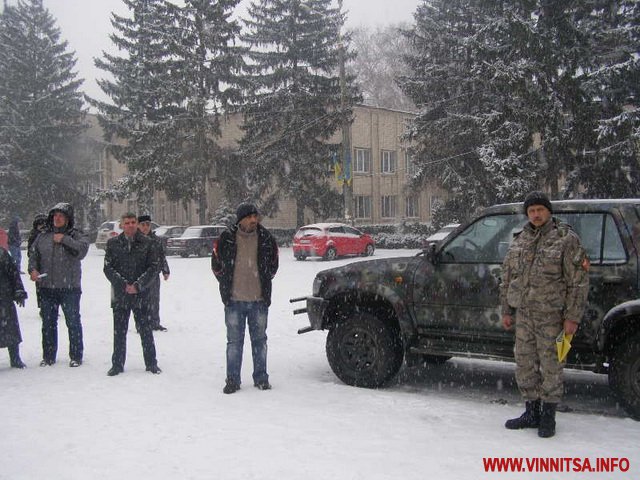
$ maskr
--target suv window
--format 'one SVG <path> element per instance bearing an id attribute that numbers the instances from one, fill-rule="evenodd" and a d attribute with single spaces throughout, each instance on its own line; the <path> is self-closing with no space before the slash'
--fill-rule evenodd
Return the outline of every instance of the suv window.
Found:
<path id="1" fill-rule="evenodd" d="M 330 227 L 328 230 L 329 233 L 334 234 L 340 233 L 344 233 L 344 231 L 343 227 L 339 226 L 337 227 Z"/>
<path id="2" fill-rule="evenodd" d="M 610 214 L 604 213 L 568 213 L 556 215 L 558 218 L 572 226 L 579 236 L 592 264 L 599 264 L 626 263 L 628 258 L 622 240 L 614 219 Z"/>
<path id="3" fill-rule="evenodd" d="M 441 262 L 446 263 L 502 263 L 514 233 L 520 230 L 527 220 L 523 214 L 505 214 L 482 217 L 467 227 L 461 234 L 457 236 L 442 249 Z"/>
<path id="4" fill-rule="evenodd" d="M 345 233 L 358 236 L 362 236 L 364 234 L 358 230 L 354 228 L 348 227 L 344 227 L 344 229 Z"/>

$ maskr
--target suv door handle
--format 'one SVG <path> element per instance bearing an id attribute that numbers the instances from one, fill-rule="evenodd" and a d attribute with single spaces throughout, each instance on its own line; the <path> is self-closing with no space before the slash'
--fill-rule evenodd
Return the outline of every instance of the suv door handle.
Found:
<path id="1" fill-rule="evenodd" d="M 623 280 L 624 279 L 620 276 L 612 275 L 607 275 L 603 276 L 603 283 L 610 284 L 621 284 Z"/>

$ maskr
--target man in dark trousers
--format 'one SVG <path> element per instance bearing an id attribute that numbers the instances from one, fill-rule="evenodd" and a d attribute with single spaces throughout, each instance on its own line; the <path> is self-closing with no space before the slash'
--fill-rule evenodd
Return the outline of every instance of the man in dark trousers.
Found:
<path id="1" fill-rule="evenodd" d="M 60 307 L 64 314 L 69 336 L 69 367 L 79 367 L 83 362 L 83 332 L 80 311 L 81 287 L 81 260 L 85 258 L 90 244 L 84 233 L 74 227 L 74 209 L 69 203 L 58 203 L 48 213 L 46 230 L 38 235 L 32 244 L 29 254 L 28 270 L 32 281 L 36 282 L 42 323 L 42 344 L 43 356 L 40 366 L 45 367 L 55 364 L 58 345 L 58 317 Z"/>
<path id="2" fill-rule="evenodd" d="M 127 212 L 121 218 L 122 233 L 116 237 L 109 239 L 107 243 L 104 264 L 104 272 L 112 286 L 111 305 L 113 310 L 114 328 L 114 348 L 112 358 L 112 367 L 107 374 L 112 377 L 123 372 L 126 355 L 126 339 L 130 315 L 133 310 L 135 323 L 140 334 L 146 370 L 155 374 L 162 373 L 157 363 L 153 333 L 148 316 L 150 287 L 159 270 L 159 256 L 154 242 L 138 231 L 137 215 Z"/>
<path id="3" fill-rule="evenodd" d="M 225 322 L 227 330 L 227 344 L 226 355 L 227 363 L 226 384 L 223 391 L 226 395 L 239 391 L 241 382 L 241 368 L 246 324 L 248 323 L 252 349 L 254 386 L 261 390 L 267 390 L 271 388 L 267 371 L 267 326 L 268 308 L 271 302 L 272 280 L 278 269 L 278 248 L 275 240 L 266 228 L 259 224 L 259 213 L 255 205 L 243 202 L 237 209 L 237 223 L 222 233 L 212 256 L 212 270 L 218 280 L 221 297 L 225 307 Z"/>
<path id="4" fill-rule="evenodd" d="M 138 218 L 138 228 L 141 233 L 156 243 L 157 250 L 160 256 L 159 263 L 161 274 L 165 281 L 169 280 L 170 270 L 166 257 L 164 244 L 155 234 L 151 229 L 151 215 L 140 215 Z M 160 279 L 157 274 L 149 288 L 150 292 L 149 297 L 149 313 L 152 329 L 156 331 L 168 331 L 160 322 L 160 318 L 159 314 L 160 308 Z"/>

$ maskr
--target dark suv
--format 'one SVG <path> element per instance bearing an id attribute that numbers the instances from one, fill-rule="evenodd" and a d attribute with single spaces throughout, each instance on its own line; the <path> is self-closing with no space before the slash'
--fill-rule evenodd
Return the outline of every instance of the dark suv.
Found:
<path id="1" fill-rule="evenodd" d="M 501 265 L 514 234 L 527 222 L 520 203 L 492 206 L 470 223 L 460 226 L 440 244 L 432 244 L 418 256 L 366 261 L 318 272 L 313 285 L 313 295 L 306 298 L 307 307 L 296 312 L 308 312 L 310 325 L 299 332 L 328 329 L 326 352 L 332 370 L 346 384 L 367 387 L 382 386 L 397 374 L 404 360 L 417 358 L 440 363 L 454 356 L 513 360 L 514 333 L 502 328 L 499 300 Z M 587 307 L 567 360 L 567 367 L 608 374 L 611 386 L 628 412 L 635 418 L 640 419 L 640 199 L 625 200 L 582 200 L 553 202 L 554 216 L 574 227 L 590 257 L 590 289 Z"/>
<path id="2" fill-rule="evenodd" d="M 211 255 L 214 245 L 218 241 L 220 234 L 227 228 L 223 225 L 202 225 L 200 226 L 190 226 L 183 232 L 181 236 L 167 239 L 167 255 L 179 255 L 182 257 L 187 257 L 192 254 L 201 257 Z"/>

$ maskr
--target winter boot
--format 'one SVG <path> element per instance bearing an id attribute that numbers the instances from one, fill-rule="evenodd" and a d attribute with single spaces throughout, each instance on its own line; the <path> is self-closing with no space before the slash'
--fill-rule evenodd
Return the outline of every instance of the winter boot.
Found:
<path id="1" fill-rule="evenodd" d="M 10 366 L 13 368 L 23 369 L 26 368 L 26 364 L 21 360 L 19 352 L 19 343 L 8 347 L 9 354 L 10 360 Z"/>
<path id="2" fill-rule="evenodd" d="M 557 403 L 548 403 L 544 402 L 542 405 L 539 425 L 538 432 L 538 436 L 543 438 L 547 438 L 551 437 L 555 435 L 555 427 L 556 425 L 555 418 Z"/>
<path id="3" fill-rule="evenodd" d="M 524 413 L 520 417 L 507 420 L 505 424 L 505 428 L 513 430 L 515 429 L 532 428 L 537 428 L 540 424 L 540 400 L 536 400 L 534 401 L 526 401 L 525 405 L 526 409 Z"/>

